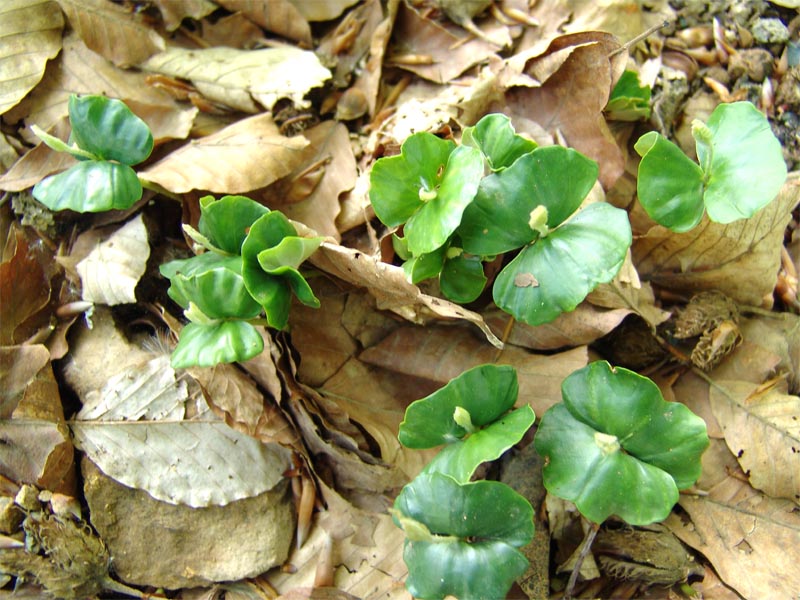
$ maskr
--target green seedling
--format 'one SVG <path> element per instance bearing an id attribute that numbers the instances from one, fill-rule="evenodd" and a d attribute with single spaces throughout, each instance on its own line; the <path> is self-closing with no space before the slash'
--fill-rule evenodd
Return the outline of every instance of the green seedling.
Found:
<path id="1" fill-rule="evenodd" d="M 696 119 L 692 125 L 699 165 L 690 159 L 674 144 L 656 132 L 647 133 L 636 142 L 635 149 L 642 158 L 639 166 L 637 189 L 640 202 L 650 217 L 660 224 L 678 233 L 689 231 L 699 223 L 706 211 L 710 220 L 723 224 L 750 217 L 774 199 L 786 179 L 787 171 L 779 142 L 772 132 L 766 117 L 747 101 L 718 105 L 706 124 Z"/>
<path id="2" fill-rule="evenodd" d="M 519 441 L 534 422 L 534 411 L 527 405 L 513 411 L 518 392 L 516 372 L 509 366 L 482 365 L 467 371 L 436 392 L 409 405 L 399 432 L 400 443 L 412 449 L 444 447 L 413 481 L 403 488 L 395 502 L 393 512 L 395 523 L 405 531 L 404 559 L 409 570 L 406 586 L 412 595 L 419 598 L 443 598 L 448 595 L 464 598 L 502 598 L 527 567 L 528 561 L 518 549 L 530 541 L 534 533 L 532 507 L 528 501 L 505 484 L 494 481 L 469 481 L 479 465 L 497 458 Z"/>
<path id="3" fill-rule="evenodd" d="M 190 322 L 184 328 L 171 359 L 173 367 L 204 366 L 250 359 L 263 351 L 263 340 L 255 326 L 261 324 L 281 330 L 287 326 L 289 309 L 293 293 L 304 304 L 318 308 L 319 302 L 298 268 L 321 244 L 323 238 L 301 238 L 283 213 L 269 209 L 248 198 L 240 196 L 226 196 L 218 200 L 208 195 L 200 200 L 201 216 L 197 231 L 187 226 L 187 232 L 204 252 L 191 258 L 168 262 L 160 267 L 161 274 L 170 280 L 169 296 L 181 306 Z"/>
<path id="4" fill-rule="evenodd" d="M 142 186 L 135 171 L 131 167 L 146 160 L 152 151 L 154 142 L 149 127 L 121 101 L 100 96 L 71 96 L 69 100 L 69 118 L 72 130 L 68 144 L 36 127 L 32 127 L 35 134 L 56 151 L 69 153 L 80 161 L 62 173 L 45 178 L 34 186 L 32 195 L 49 209 L 58 211 L 68 209 L 78 212 L 97 212 L 115 209 L 127 209 L 142 197 Z"/>
<path id="5" fill-rule="evenodd" d="M 493 285 L 494 303 L 519 320 L 534 325 L 550 322 L 563 312 L 572 310 L 598 285 L 612 280 L 622 265 L 632 239 L 627 213 L 604 203 L 590 204 L 578 210 L 597 179 L 597 165 L 576 151 L 556 146 L 543 148 L 515 133 L 507 117 L 492 113 L 463 131 L 461 147 L 427 134 L 415 134 L 403 145 L 401 156 L 379 159 L 372 170 L 370 196 L 377 215 L 390 228 L 405 223 L 404 237 L 394 237 L 395 251 L 405 262 L 403 267 L 412 284 L 437 276 L 443 295 L 462 304 L 476 299 L 487 284 L 482 262 L 515 251 L 516 255 L 498 276 Z M 459 197 L 459 203 L 443 203 L 425 213 L 426 230 L 436 241 L 424 247 L 411 238 L 421 229 L 410 221 L 428 207 L 415 199 L 436 185 L 424 183 L 439 174 L 447 178 L 447 197 Z M 469 155 L 469 168 L 450 170 L 450 162 L 458 153 L 460 165 Z M 483 159 L 475 164 L 475 154 Z"/>
<path id="6" fill-rule="evenodd" d="M 649 118 L 651 111 L 650 105 L 651 93 L 650 87 L 640 85 L 637 73 L 627 69 L 617 82 L 611 93 L 605 112 L 609 119 L 620 121 L 637 121 Z"/>
<path id="7" fill-rule="evenodd" d="M 573 502 L 585 517 L 599 525 L 613 514 L 632 525 L 645 525 L 666 519 L 678 499 L 679 491 L 692 486 L 701 474 L 701 456 L 709 444 L 705 422 L 680 403 L 664 401 L 659 388 L 649 379 L 621 367 L 612 368 L 606 361 L 597 361 L 571 374 L 562 383 L 562 401 L 549 409 L 542 417 L 534 441 L 536 450 L 547 461 L 543 473 L 545 487 L 550 493 Z"/>

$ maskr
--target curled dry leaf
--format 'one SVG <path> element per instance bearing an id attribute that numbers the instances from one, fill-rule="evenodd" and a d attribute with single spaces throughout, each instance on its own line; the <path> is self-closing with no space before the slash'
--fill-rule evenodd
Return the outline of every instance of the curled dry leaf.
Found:
<path id="1" fill-rule="evenodd" d="M 122 7 L 104 0 L 57 0 L 73 28 L 91 50 L 106 58 L 118 66 L 126 66 L 138 64 L 154 54 L 165 49 L 165 43 L 162 37 L 152 28 L 138 21 L 134 13 Z"/>
<path id="2" fill-rule="evenodd" d="M 191 142 L 139 173 L 142 179 L 157 184 L 174 193 L 185 193 L 194 189 L 205 190 L 215 193 L 238 194 L 261 188 L 286 175 L 302 161 L 301 151 L 310 142 L 301 136 L 286 138 L 280 134 L 270 114 L 264 113 L 238 121 L 215 133 Z"/>
<path id="3" fill-rule="evenodd" d="M 0 114 L 4 113 L 19 102 L 26 94 L 38 84 L 44 74 L 47 61 L 56 56 L 61 48 L 62 29 L 64 24 L 62 14 L 51 0 L 8 0 L 0 6 L 0 80 Z"/>
<path id="4" fill-rule="evenodd" d="M 59 421 L 65 418 L 59 390 L 50 361 L 52 356 L 45 346 L 37 344 L 27 344 L 19 346 L 7 346 L 0 348 L 0 403 L 0 419 L 14 418 L 41 419 L 51 421 Z"/>
<path id="5" fill-rule="evenodd" d="M 67 427 L 64 423 L 37 419 L 12 419 L 4 421 L 0 425 L 0 463 L 4 477 L 16 482 L 33 484 L 40 488 L 75 496 L 75 471 L 73 462 L 74 450 Z"/>
<path id="6" fill-rule="evenodd" d="M 297 106 L 304 107 L 310 104 L 303 98 L 310 89 L 322 85 L 332 74 L 323 67 L 314 53 L 290 47 L 269 48 L 256 50 L 241 50 L 223 47 L 190 50 L 176 47 L 171 47 L 138 65 L 143 71 L 153 72 L 189 80 L 208 99 L 248 113 L 258 113 L 262 108 L 271 109 L 280 98 L 289 98 Z"/>
<path id="7" fill-rule="evenodd" d="M 174 2 L 174 0 L 152 0 L 152 4 L 156 6 L 161 14 L 167 31 L 173 31 L 179 27 L 184 19 L 188 17 L 199 21 L 216 10 L 217 6 L 209 0 L 183 0 L 180 2 Z"/>
<path id="8" fill-rule="evenodd" d="M 150 251 L 147 235 L 147 229 L 140 214 L 120 228 L 105 241 L 97 245 L 76 267 L 83 285 L 82 299 L 91 302 L 110 306 L 136 302 L 135 289 L 138 282 L 145 270 Z"/>
<path id="9" fill-rule="evenodd" d="M 259 1 L 247 0 L 216 0 L 219 4 L 233 13 L 240 13 L 254 23 L 266 30 L 298 42 L 303 42 L 307 47 L 312 41 L 310 26 L 301 11 L 288 0 L 263 0 Z"/>

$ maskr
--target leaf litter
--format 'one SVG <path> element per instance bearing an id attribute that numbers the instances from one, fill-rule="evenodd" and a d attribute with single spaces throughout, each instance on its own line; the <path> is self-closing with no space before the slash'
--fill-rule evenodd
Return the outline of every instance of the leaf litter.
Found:
<path id="1" fill-rule="evenodd" d="M 401 532 L 385 510 L 432 454 L 405 451 L 395 437 L 406 406 L 474 365 L 492 361 L 516 366 L 520 376 L 520 400 L 541 413 L 560 399 L 560 381 L 600 352 L 657 380 L 666 398 L 684 402 L 706 420 L 713 443 L 704 460 L 703 476 L 664 524 L 680 541 L 659 563 L 637 557 L 637 544 L 651 543 L 643 530 L 625 537 L 608 530 L 596 553 L 598 567 L 581 589 L 598 597 L 653 593 L 655 583 L 710 596 L 757 598 L 765 591 L 793 594 L 798 530 L 798 363 L 797 273 L 798 175 L 792 172 L 777 199 L 751 219 L 677 234 L 649 221 L 634 196 L 636 123 L 613 121 L 604 112 L 613 85 L 626 67 L 654 86 L 652 127 L 681 136 L 681 121 L 740 94 L 769 115 L 790 167 L 798 162 L 787 128 L 800 110 L 781 84 L 794 75 L 780 43 L 754 41 L 750 26 L 775 17 L 796 32 L 791 10 L 765 3 L 724 3 L 715 14 L 658 1 L 646 9 L 619 3 L 497 1 L 474 14 L 453 12 L 450 2 L 269 0 L 129 3 L 57 1 L 4 5 L 0 37 L 9 41 L 0 57 L 0 114 L 4 125 L 0 269 L 0 418 L 3 512 L 26 518 L 3 518 L 5 539 L 31 543 L 0 551 L 0 583 L 73 597 L 96 594 L 109 585 L 108 558 L 115 562 L 114 577 L 143 591 L 166 587 L 169 598 L 224 593 L 228 597 L 406 597 Z M 435 286 L 408 284 L 369 205 L 365 183 L 373 161 L 395 153 L 414 130 L 452 136 L 493 110 L 510 115 L 516 130 L 543 144 L 567 144 L 598 162 L 603 192 L 614 204 L 628 209 L 635 234 L 631 255 L 617 278 L 594 291 L 576 310 L 544 326 L 513 325 L 485 299 L 462 308 L 441 298 Z M 267 350 L 247 363 L 174 372 L 165 358 L 182 326 L 157 274 L 157 264 L 189 255 L 180 225 L 198 226 L 198 199 L 205 194 L 244 194 L 289 214 L 300 231 L 328 238 L 309 262 L 321 310 L 293 306 L 289 334 L 261 331 Z M 66 140 L 69 94 L 104 94 L 124 100 L 153 130 L 157 148 L 140 175 L 159 190 L 125 213 L 83 218 L 41 213 L 24 190 L 70 165 L 33 138 L 31 124 Z M 581 537 L 574 509 L 548 497 L 549 537 L 528 555 L 555 584 Z M 676 320 L 692 297 L 713 289 L 737 306 L 740 317 L 678 337 Z M 270 556 L 247 550 L 246 525 L 268 506 L 274 509 Z M 773 71 L 756 82 L 738 69 L 740 54 L 759 43 L 776 53 Z M 89 512 L 62 513 L 48 496 L 88 500 Z M 621 44 L 664 19 L 681 21 L 628 48 Z M 159 571 L 146 565 L 154 543 L 174 550 Z M 143 525 L 157 520 L 188 535 L 171 538 Z M 85 554 L 89 571 L 66 572 L 62 565 Z M 527 579 L 511 592 L 515 597 L 543 589 Z M 99 242 L 101 225 L 110 225 L 122 235 Z M 729 344 L 722 335 L 728 321 L 737 326 Z M 506 469 L 521 459 L 512 451 Z"/>

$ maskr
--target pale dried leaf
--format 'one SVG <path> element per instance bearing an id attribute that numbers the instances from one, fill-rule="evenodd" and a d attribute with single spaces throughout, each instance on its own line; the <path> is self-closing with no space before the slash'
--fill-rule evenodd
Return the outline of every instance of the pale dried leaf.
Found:
<path id="1" fill-rule="evenodd" d="M 786 394 L 774 388 L 763 390 L 756 384 L 739 381 L 718 381 L 710 388 L 710 400 L 715 417 L 721 426 L 728 446 L 748 475 L 752 485 L 773 497 L 789 498 L 800 504 L 800 458 L 797 453 L 800 446 L 800 397 Z"/>
<path id="2" fill-rule="evenodd" d="M 0 179 L 0 189 L 8 191 L 21 191 L 32 187 L 46 176 L 65 170 L 77 163 L 76 159 L 67 153 L 54 151 L 42 142 L 22 156 Z"/>
<path id="3" fill-rule="evenodd" d="M 215 11 L 217 7 L 214 3 L 209 0 L 181 0 L 179 3 L 174 0 L 152 0 L 152 4 L 156 6 L 160 12 L 166 28 L 169 32 L 179 28 L 183 19 L 188 18 L 199 20 Z"/>
<path id="4" fill-rule="evenodd" d="M 166 141 L 174 139 L 186 139 L 190 133 L 199 110 L 194 107 L 184 107 L 145 103 L 135 100 L 126 100 L 127 105 L 133 113 L 145 121 L 151 131 L 156 146 Z"/>
<path id="5" fill-rule="evenodd" d="M 146 227 L 140 214 L 121 227 L 105 241 L 98 244 L 76 267 L 83 285 L 82 298 L 87 301 L 111 306 L 136 302 L 135 287 L 145 271 L 150 252 Z"/>
<path id="6" fill-rule="evenodd" d="M 207 98 L 245 112 L 254 113 L 261 112 L 257 102 L 264 108 L 269 109 L 281 98 L 289 98 L 296 106 L 303 107 L 310 105 L 304 98 L 310 89 L 322 85 L 330 76 L 330 72 L 322 66 L 314 53 L 290 47 L 244 50 L 223 47 L 191 50 L 171 47 L 139 65 L 142 70 L 189 80 Z"/>
<path id="7" fill-rule="evenodd" d="M 219 422 L 190 421 L 168 422 L 128 422 L 74 421 L 71 425 L 76 445 L 108 476 L 129 487 L 145 490 L 154 498 L 173 504 L 184 504 L 194 507 L 224 505 L 236 500 L 252 497 L 271 489 L 283 479 L 283 473 L 291 464 L 289 451 L 276 444 L 266 445 Z"/>
<path id="8" fill-rule="evenodd" d="M 408 282 L 402 268 L 387 264 L 356 250 L 324 242 L 316 253 L 310 257 L 309 262 L 324 272 L 356 286 L 366 288 L 376 299 L 378 308 L 382 310 L 390 310 L 410 321 L 422 324 L 433 318 L 444 319 L 459 319 L 472 323 L 481 329 L 489 342 L 496 347 L 502 347 L 502 343 L 486 324 L 482 317 L 476 313 L 443 299 L 423 294 L 418 287 Z"/>
<path id="9" fill-rule="evenodd" d="M 67 427 L 63 423 L 33 419 L 0 420 L 0 472 L 4 477 L 20 483 L 34 484 L 43 489 L 74 495 L 74 473 L 73 456 L 74 452 Z"/>
<path id="10" fill-rule="evenodd" d="M 537 415 L 543 414 L 546 409 L 561 400 L 561 382 L 572 372 L 585 366 L 588 361 L 588 352 L 585 346 L 552 355 L 537 355 L 509 345 L 499 355 L 496 349 L 482 342 L 462 327 L 429 326 L 424 328 L 410 327 L 399 328 L 377 345 L 366 349 L 359 357 L 361 361 L 405 374 L 425 378 L 443 385 L 468 369 L 484 363 L 508 364 L 516 368 L 519 382 L 519 394 L 518 405 L 530 404 Z"/>
<path id="11" fill-rule="evenodd" d="M 196 189 L 217 193 L 238 194 L 264 187 L 287 174 L 298 165 L 302 155 L 301 151 L 310 142 L 301 136 L 286 138 L 280 134 L 269 113 L 263 113 L 236 122 L 213 134 L 190 142 L 139 173 L 143 180 L 158 184 L 174 193 L 184 193 Z"/>
<path id="12" fill-rule="evenodd" d="M 627 283 L 616 278 L 612 282 L 600 285 L 588 295 L 587 301 L 596 306 L 607 308 L 623 308 L 628 309 L 642 318 L 653 328 L 667 320 L 671 314 L 661 309 L 655 305 L 655 297 L 651 286 L 648 282 L 637 286 L 632 283 Z"/>
<path id="13" fill-rule="evenodd" d="M 128 66 L 140 63 L 156 53 L 165 50 L 165 43 L 162 37 L 152 28 L 138 21 L 134 13 L 106 0 L 57 0 L 73 28 L 84 41 L 87 47 L 119 66 Z"/>
<path id="14" fill-rule="evenodd" d="M 19 158 L 19 154 L 17 149 L 9 140 L 10 137 L 0 131 L 0 172 L 5 173 Z"/>
<path id="15" fill-rule="evenodd" d="M 262 29 L 240 12 L 235 13 L 221 18 L 212 23 L 207 20 L 202 21 L 202 38 L 212 46 L 225 46 L 244 49 L 255 48 L 262 44 L 264 39 L 264 33 Z"/>
<path id="16" fill-rule="evenodd" d="M 56 4 L 49 0 L 6 0 L 0 7 L 0 114 L 4 113 L 19 102 L 43 77 L 47 61 L 55 56 L 61 48 L 62 31 L 64 23 L 62 15 Z"/>
<path id="17" fill-rule="evenodd" d="M 262 198 L 266 205 L 282 211 L 289 218 L 303 223 L 320 234 L 332 237 L 338 241 L 340 237 L 336 224 L 336 218 L 340 211 L 340 195 L 354 187 L 357 175 L 356 163 L 347 129 L 343 124 L 332 121 L 326 121 L 302 133 L 310 143 L 303 151 L 300 165 L 282 181 L 276 183 L 265 191 Z M 316 176 L 322 169 L 322 178 L 314 184 L 307 196 L 294 202 L 286 203 L 286 198 L 291 196 L 291 192 L 301 195 L 305 181 L 302 176 L 313 165 L 315 170 L 306 177 Z"/>
<path id="18" fill-rule="evenodd" d="M 295 41 L 304 43 L 307 47 L 311 45 L 312 39 L 310 27 L 303 14 L 288 0 L 217 0 L 219 4 L 234 13 L 239 12 L 264 29 Z M 328 4 L 325 2 L 317 4 Z"/>
<path id="19" fill-rule="evenodd" d="M 87 48 L 74 31 L 64 37 L 61 55 L 49 64 L 41 83 L 21 102 L 7 113 L 6 117 L 11 121 L 24 120 L 27 125 L 34 124 L 47 131 L 60 119 L 68 114 L 67 104 L 70 94 L 100 94 L 126 100 L 137 100 L 144 103 L 174 106 L 174 101 L 167 93 L 148 86 L 143 73 L 119 69 L 110 62 Z M 38 142 L 37 138 L 30 134 L 30 141 Z"/>
<path id="20" fill-rule="evenodd" d="M 37 374 L 50 362 L 50 354 L 43 345 L 37 344 L 33 345 L 9 346 L 0 347 L 0 419 L 10 419 L 22 400 L 27 388 L 31 385 Z"/>
<path id="21" fill-rule="evenodd" d="M 170 367 L 168 355 L 161 355 L 141 365 L 136 365 L 110 378 L 103 388 L 86 394 L 84 405 L 75 417 L 79 420 L 101 420 L 106 421 L 123 420 L 136 421 L 142 419 L 150 420 L 181 419 L 185 416 L 185 403 L 188 397 L 186 381 L 177 381 L 175 371 Z"/>
<path id="22" fill-rule="evenodd" d="M 670 290 L 695 293 L 705 290 L 718 290 L 740 303 L 758 306 L 774 289 L 780 262 L 780 254 L 785 228 L 800 197 L 800 173 L 792 173 L 775 200 L 751 217 L 726 224 L 712 223 L 706 216 L 698 227 L 686 233 L 677 234 L 661 226 L 655 226 L 644 236 L 635 239 L 632 249 L 634 259 L 641 277 Z"/>
<path id="23" fill-rule="evenodd" d="M 344 10 L 357 3 L 359 0 L 328 0 L 321 2 L 314 0 L 289 0 L 303 16 L 307 20 L 312 22 L 319 21 L 326 21 L 334 19 L 343 13 Z"/>

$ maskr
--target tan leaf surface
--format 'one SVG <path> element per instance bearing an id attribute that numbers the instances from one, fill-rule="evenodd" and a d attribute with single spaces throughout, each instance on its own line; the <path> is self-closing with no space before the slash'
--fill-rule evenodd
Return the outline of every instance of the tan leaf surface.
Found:
<path id="1" fill-rule="evenodd" d="M 156 145 L 172 139 L 186 139 L 192 130 L 195 118 L 199 111 L 196 107 L 189 108 L 159 104 L 153 104 L 145 103 L 134 100 L 125 100 L 128 107 L 138 116 L 146 122 L 152 133 Z"/>
<path id="2" fill-rule="evenodd" d="M 407 281 L 402 268 L 387 264 L 356 250 L 324 242 L 316 253 L 310 257 L 309 262 L 324 272 L 354 285 L 368 289 L 376 299 L 378 309 L 392 311 L 410 321 L 421 324 L 433 318 L 446 319 L 458 319 L 470 322 L 479 327 L 490 343 L 497 347 L 501 347 L 502 343 L 486 324 L 480 315 L 448 301 L 424 294 L 417 287 Z"/>
<path id="3" fill-rule="evenodd" d="M 14 419 L 0 421 L 0 465 L 4 477 L 20 483 L 27 483 L 35 485 L 39 488 L 75 496 L 75 473 L 73 461 L 74 451 L 67 426 L 63 423 L 34 419 Z"/>
<path id="4" fill-rule="evenodd" d="M 681 540 L 700 552 L 710 561 L 720 578 L 745 598 L 793 598 L 800 586 L 800 571 L 796 567 L 800 562 L 800 515 L 795 504 L 788 500 L 770 498 L 758 492 L 736 476 L 727 475 L 724 465 L 728 459 L 715 458 L 715 454 L 731 456 L 724 444 L 719 442 L 708 449 L 703 458 L 705 478 L 707 468 L 719 474 L 717 483 L 707 487 L 709 496 L 681 495 L 679 502 L 690 518 L 689 523 L 673 512 L 665 523 Z"/>
<path id="5" fill-rule="evenodd" d="M 310 26 L 302 13 L 288 0 L 217 0 L 218 4 L 233 12 L 239 12 L 258 25 L 266 30 L 298 42 L 302 42 L 308 46 L 312 41 Z"/>
<path id="6" fill-rule="evenodd" d="M 525 71 L 543 82 L 539 87 L 513 87 L 506 91 L 504 112 L 521 124 L 516 127 L 519 132 L 526 132 L 525 121 L 532 120 L 554 135 L 561 136 L 567 144 L 599 163 L 599 180 L 605 189 L 609 189 L 624 172 L 624 158 L 602 115 L 614 83 L 625 63 L 609 58 L 609 54 L 620 46 L 611 35 L 597 32 L 561 36 L 552 42 L 547 53 L 528 61 Z M 541 71 L 550 72 L 553 58 L 558 58 L 559 67 L 544 80 Z M 562 63 L 563 52 L 570 52 Z"/>
<path id="7" fill-rule="evenodd" d="M 627 315 L 632 313 L 631 309 L 621 308 L 605 310 L 583 302 L 573 311 L 561 314 L 554 322 L 538 326 L 533 326 L 520 322 L 515 323 L 506 341 L 511 344 L 534 350 L 549 350 L 590 344 L 614 329 Z M 484 313 L 484 317 L 490 327 L 501 337 L 510 317 L 507 313 L 496 308 Z"/>
<path id="8" fill-rule="evenodd" d="M 98 244 L 76 267 L 83 286 L 82 297 L 85 301 L 111 306 L 136 302 L 135 288 L 145 271 L 150 252 L 146 227 L 140 214 L 114 232 L 108 239 Z"/>
<path id="9" fill-rule="evenodd" d="M 213 12 L 217 7 L 214 3 L 209 0 L 182 0 L 178 3 L 173 0 L 152 0 L 152 4 L 156 6 L 160 12 L 166 28 L 169 31 L 173 31 L 179 27 L 184 18 L 191 18 L 199 20 Z"/>
<path id="10" fill-rule="evenodd" d="M 312 22 L 319 21 L 327 21 L 335 18 L 342 14 L 346 9 L 358 2 L 358 0 L 327 0 L 323 2 L 312 0 L 289 0 L 290 3 L 295 6 L 305 19 Z"/>
<path id="11" fill-rule="evenodd" d="M 118 69 L 112 63 L 88 49 L 74 31 L 64 37 L 61 55 L 49 64 L 41 83 L 19 104 L 7 113 L 7 118 L 15 121 L 23 119 L 27 125 L 35 124 L 46 131 L 57 121 L 68 114 L 67 104 L 70 94 L 104 94 L 111 97 L 156 104 L 174 105 L 172 98 L 164 92 L 148 86 L 143 73 Z"/>
<path id="12" fill-rule="evenodd" d="M 19 418 L 44 419 L 56 421 L 65 419 L 59 390 L 50 362 L 50 354 L 45 346 L 38 344 L 0 347 L 0 419 Z"/>
<path id="13" fill-rule="evenodd" d="M 56 152 L 40 141 L 34 148 L 22 155 L 0 179 L 0 189 L 11 191 L 20 191 L 31 187 L 48 175 L 64 170 L 77 163 L 77 159 L 65 152 Z M 51 134 L 64 140 L 68 138 L 70 129 L 66 116 L 57 122 Z"/>
<path id="14" fill-rule="evenodd" d="M 0 131 L 0 172 L 5 173 L 19 158 L 19 154 L 17 148 L 9 141 L 10 137 Z"/>
<path id="15" fill-rule="evenodd" d="M 0 114 L 4 113 L 19 102 L 26 94 L 38 84 L 44 74 L 47 61 L 55 56 L 61 48 L 62 30 L 64 24 L 62 14 L 55 3 L 49 0 L 6 0 L 0 7 Z"/>
<path id="16" fill-rule="evenodd" d="M 791 499 L 800 504 L 800 423 L 800 397 L 786 394 L 773 387 L 766 389 L 751 383 L 739 381 L 717 381 L 710 391 L 710 400 L 714 414 L 722 429 L 728 446 L 748 476 L 752 485 L 771 496 Z"/>
<path id="17" fill-rule="evenodd" d="M 190 50 L 176 47 L 170 47 L 139 65 L 144 71 L 153 72 L 189 80 L 208 99 L 248 113 L 256 113 L 261 111 L 257 103 L 270 110 L 278 99 L 287 98 L 300 107 L 309 105 L 304 99 L 309 89 L 322 85 L 330 76 L 330 72 L 322 66 L 314 53 L 291 47 L 270 48 L 255 50 L 244 50 L 222 47 Z"/>
<path id="18" fill-rule="evenodd" d="M 202 31 L 202 38 L 211 46 L 226 46 L 234 48 L 247 49 L 258 47 L 264 41 L 264 31 L 257 25 L 240 12 L 237 12 L 214 21 L 205 20 L 201 21 Z"/>
<path id="19" fill-rule="evenodd" d="M 308 145 L 308 141 L 301 136 L 286 138 L 280 134 L 269 113 L 264 113 L 238 121 L 214 134 L 192 141 L 138 174 L 142 179 L 155 183 L 174 193 L 183 193 L 196 189 L 215 193 L 238 194 L 261 188 L 286 175 L 299 164 L 302 155 L 300 151 Z"/>
<path id="20" fill-rule="evenodd" d="M 780 263 L 780 251 L 786 226 L 792 210 L 800 198 L 800 173 L 792 173 L 775 200 L 752 217 L 725 225 L 711 222 L 706 216 L 698 227 L 684 234 L 676 234 L 661 226 L 655 226 L 645 235 L 634 240 L 632 250 L 635 262 L 642 278 L 669 289 L 694 293 L 705 290 L 718 290 L 740 303 L 759 306 L 766 295 L 771 295 L 774 288 Z"/>
<path id="21" fill-rule="evenodd" d="M 508 346 L 497 356 L 497 350 L 479 340 L 463 327 L 428 326 L 424 328 L 402 326 L 377 345 L 366 349 L 358 358 L 362 361 L 402 373 L 426 378 L 443 385 L 469 368 L 486 363 L 508 364 L 516 368 L 519 381 L 519 405 L 526 403 L 531 405 L 537 415 L 543 414 L 546 409 L 561 400 L 561 382 L 572 372 L 586 365 L 588 361 L 587 348 L 583 346 L 575 349 L 552 355 L 536 355 L 515 347 Z"/>
<path id="22" fill-rule="evenodd" d="M 618 278 L 607 284 L 601 284 L 587 296 L 587 301 L 596 306 L 612 309 L 617 308 L 625 308 L 640 316 L 653 328 L 667 320 L 671 314 L 661 309 L 655 305 L 655 297 L 651 285 L 646 282 L 637 285 L 631 282 L 622 281 Z"/>
<path id="23" fill-rule="evenodd" d="M 106 0 L 57 0 L 73 28 L 84 41 L 87 47 L 119 66 L 128 66 L 138 64 L 156 53 L 165 50 L 165 43 L 162 37 L 152 28 L 138 21 L 134 13 Z"/>
<path id="24" fill-rule="evenodd" d="M 281 181 L 274 184 L 263 193 L 262 200 L 267 206 L 280 210 L 289 218 L 301 222 L 321 235 L 330 236 L 338 241 L 340 236 L 335 222 L 340 210 L 339 196 L 354 187 L 357 175 L 356 163 L 347 127 L 334 121 L 326 121 L 303 132 L 304 137 L 310 142 L 302 152 L 299 166 Z M 321 180 L 314 179 L 321 174 Z"/>

